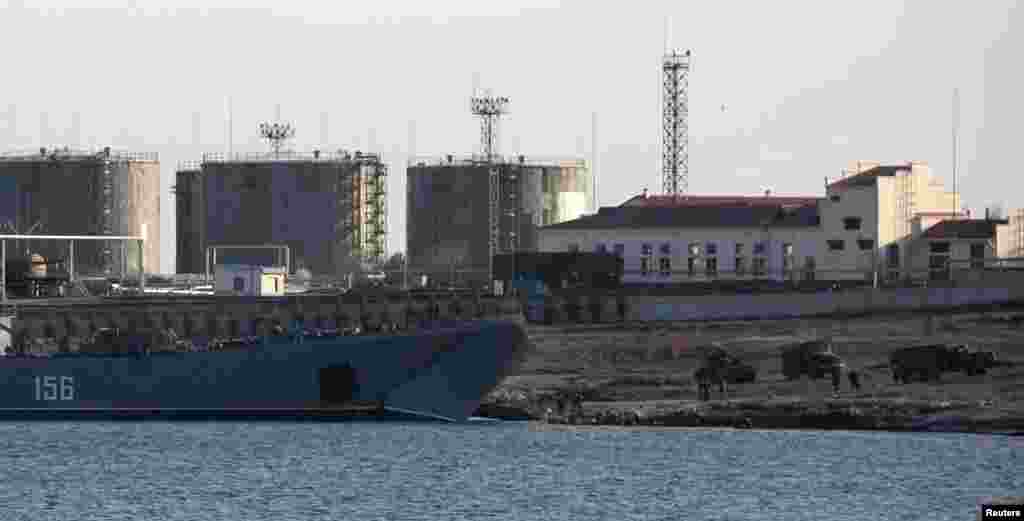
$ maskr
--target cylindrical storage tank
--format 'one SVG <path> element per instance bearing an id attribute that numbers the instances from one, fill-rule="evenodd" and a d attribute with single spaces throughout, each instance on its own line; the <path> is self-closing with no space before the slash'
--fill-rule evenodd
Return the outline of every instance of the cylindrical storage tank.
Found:
<path id="1" fill-rule="evenodd" d="M 33 253 L 30 257 L 30 274 L 38 276 L 45 276 L 47 271 L 46 262 L 45 258 L 41 255 L 37 253 Z"/>
<path id="2" fill-rule="evenodd" d="M 200 217 L 179 217 L 179 243 L 188 242 L 188 252 L 179 256 L 179 269 L 206 272 L 206 247 L 222 245 L 287 245 L 291 251 L 289 262 L 292 272 L 305 267 L 316 276 L 338 276 L 357 270 L 364 262 L 382 260 L 386 240 L 386 167 L 377 156 L 338 157 L 321 155 L 317 158 L 296 155 L 278 159 L 256 156 L 226 160 L 209 155 L 201 164 L 197 182 L 187 168 L 179 172 L 179 206 L 193 209 Z M 287 264 L 280 251 L 264 248 L 226 249 L 217 252 L 217 263 L 251 264 L 267 266 Z"/>
<path id="3" fill-rule="evenodd" d="M 74 152 L 59 150 L 40 154 L 10 155 L 0 156 L 0 220 L 11 222 L 18 231 L 49 235 L 104 235 L 141 236 L 146 239 L 142 259 L 146 272 L 160 272 L 160 191 L 159 162 L 156 154 L 112 153 L 108 150 L 97 153 Z M 80 275 L 116 274 L 124 270 L 126 258 L 129 272 L 138 271 L 139 253 L 136 243 L 126 244 L 127 250 L 122 252 L 124 242 L 83 240 L 75 243 L 75 271 Z M 67 242 L 46 240 L 14 246 L 26 249 L 31 248 L 47 258 L 56 259 L 65 258 L 69 253 Z"/>
<path id="4" fill-rule="evenodd" d="M 203 257 L 202 246 L 203 221 L 206 213 L 202 210 L 201 171 L 198 165 L 186 165 L 179 168 L 176 174 L 176 182 L 174 189 L 176 200 L 176 260 L 175 273 L 205 273 L 205 269 L 201 262 Z"/>
<path id="5" fill-rule="evenodd" d="M 492 165 L 476 161 L 445 161 L 429 164 L 422 162 L 407 168 L 407 245 L 410 270 L 429 275 L 431 279 L 446 284 L 454 279 L 461 282 L 478 283 L 486 282 L 490 258 L 490 200 L 491 194 L 490 171 L 496 167 L 500 179 L 498 253 L 537 251 L 537 227 L 574 219 L 592 211 L 592 182 L 585 161 L 568 161 L 541 163 L 528 162 L 524 159 Z"/>

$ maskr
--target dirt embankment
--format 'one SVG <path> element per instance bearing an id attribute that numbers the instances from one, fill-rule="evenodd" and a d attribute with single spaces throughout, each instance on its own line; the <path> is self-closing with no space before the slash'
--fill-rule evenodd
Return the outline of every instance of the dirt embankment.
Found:
<path id="1" fill-rule="evenodd" d="M 561 415 L 558 396 L 581 397 L 581 416 L 575 420 L 584 423 L 635 423 L 674 426 L 732 426 L 762 428 L 925 430 L 980 432 L 1024 432 L 1024 330 L 1018 317 L 992 314 L 965 314 L 943 317 L 903 316 L 887 319 L 875 317 L 840 321 L 828 319 L 777 321 L 571 327 L 531 327 L 530 332 L 537 349 L 517 375 L 508 378 L 485 402 L 484 413 L 508 417 L 516 410 L 532 418 L 563 422 L 573 409 L 571 398 Z M 946 372 L 937 383 L 894 384 L 887 364 L 890 351 L 902 346 L 934 342 L 964 343 L 996 353 L 1001 365 L 980 376 Z M 779 347 L 794 340 L 828 336 L 848 367 L 861 372 L 861 389 L 854 391 L 844 378 L 840 393 L 834 396 L 830 379 L 787 381 L 782 374 Z M 699 401 L 692 375 L 701 362 L 696 347 L 720 341 L 730 352 L 758 369 L 757 382 L 729 386 L 724 395 L 715 388 L 710 402 Z"/>

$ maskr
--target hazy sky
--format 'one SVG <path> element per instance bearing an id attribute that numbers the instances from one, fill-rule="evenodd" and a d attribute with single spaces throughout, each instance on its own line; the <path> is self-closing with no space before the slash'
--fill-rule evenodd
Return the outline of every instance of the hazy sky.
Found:
<path id="1" fill-rule="evenodd" d="M 660 190 L 660 61 L 667 17 L 671 17 L 671 43 L 696 54 L 690 89 L 690 188 L 692 193 L 759 193 L 767 187 L 781 194 L 821 194 L 825 176 L 835 177 L 850 159 L 927 160 L 942 177 L 951 179 L 952 89 L 961 88 L 961 190 L 966 204 L 978 211 L 991 203 L 1023 207 L 1021 169 L 1015 155 L 1024 108 L 1021 56 L 1024 45 L 1023 11 L 1014 1 L 766 1 L 646 2 L 463 1 L 227 2 L 107 2 L 42 2 L 0 1 L 0 46 L 5 80 L 0 83 L 0 149 L 26 149 L 70 143 L 159 152 L 163 166 L 163 269 L 174 269 L 173 172 L 178 163 L 225 149 L 224 97 L 232 96 L 235 151 L 261 151 L 255 128 L 281 104 L 282 116 L 297 125 L 296 148 L 305 151 L 321 144 L 321 112 L 328 113 L 328 146 L 381 152 L 392 167 L 389 250 L 403 250 L 405 232 L 404 167 L 413 120 L 417 155 L 472 152 L 478 141 L 478 125 L 467 109 L 475 72 L 481 85 L 511 99 L 511 112 L 502 125 L 502 151 L 544 157 L 590 156 L 591 113 L 598 113 L 599 195 L 601 205 L 614 205 L 646 188 Z M 15 134 L 3 115 L 16 106 Z M 79 137 L 71 131 L 74 111 L 79 113 Z M 192 132 L 197 112 L 199 136 Z"/>

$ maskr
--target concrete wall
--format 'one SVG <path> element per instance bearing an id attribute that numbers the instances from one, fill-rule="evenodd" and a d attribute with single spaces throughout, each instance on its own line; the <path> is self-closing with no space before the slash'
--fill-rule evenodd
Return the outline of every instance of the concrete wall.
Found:
<path id="1" fill-rule="evenodd" d="M 777 294 L 754 295 L 740 299 L 734 296 L 710 296 L 686 300 L 667 297 L 635 297 L 631 299 L 628 319 L 636 321 L 706 320 L 756 318 L 791 318 L 833 312 L 848 312 L 852 313 L 908 310 L 930 307 L 936 308 L 974 304 L 998 303 L 1024 298 L 1024 281 L 1017 280 L 1019 287 L 921 288 L 851 291 L 841 293 Z"/>

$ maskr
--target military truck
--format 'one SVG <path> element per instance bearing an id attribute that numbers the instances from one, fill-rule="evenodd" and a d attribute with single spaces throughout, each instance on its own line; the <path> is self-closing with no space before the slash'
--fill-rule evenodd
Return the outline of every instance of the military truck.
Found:
<path id="1" fill-rule="evenodd" d="M 985 374 L 988 369 L 996 365 L 996 356 L 993 352 L 972 350 L 967 344 L 927 344 L 902 348 L 892 352 L 890 356 L 890 367 L 895 383 L 907 383 L 918 380 L 929 381 L 938 380 L 943 372 L 963 372 L 969 375 Z"/>
<path id="2" fill-rule="evenodd" d="M 696 381 L 704 378 L 714 380 L 720 378 L 731 384 L 756 382 L 757 370 L 752 365 L 745 363 L 727 351 L 720 345 L 715 344 L 702 347 L 703 354 L 702 367 L 698 369 L 694 377 Z"/>
<path id="3" fill-rule="evenodd" d="M 835 368 L 842 368 L 844 364 L 842 358 L 832 352 L 831 344 L 823 340 L 813 340 L 784 345 L 781 350 L 782 370 L 783 374 L 787 380 L 795 380 L 806 374 L 813 379 L 817 379 L 832 375 Z"/>
<path id="4" fill-rule="evenodd" d="M 753 366 L 742 361 L 729 353 L 719 343 L 698 348 L 702 353 L 703 365 L 694 372 L 693 377 L 698 386 L 698 393 L 701 400 L 711 400 L 711 385 L 718 384 L 720 392 L 725 395 L 727 384 L 749 383 L 755 381 L 757 372 Z"/>

